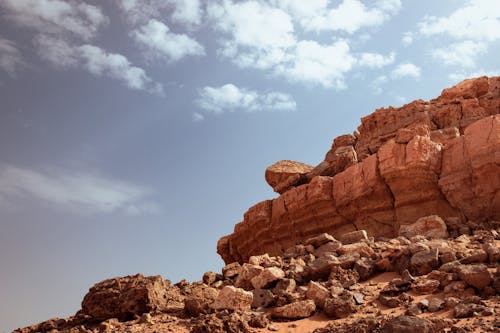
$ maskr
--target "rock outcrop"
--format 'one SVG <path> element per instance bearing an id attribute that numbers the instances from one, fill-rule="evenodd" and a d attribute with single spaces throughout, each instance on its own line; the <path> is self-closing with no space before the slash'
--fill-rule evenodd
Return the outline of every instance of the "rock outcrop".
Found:
<path id="1" fill-rule="evenodd" d="M 220 239 L 216 249 L 225 262 L 246 262 L 251 255 L 266 253 L 273 255 L 282 254 L 285 248 L 325 231 L 340 239 L 344 233 L 364 229 L 370 237 L 394 237 L 402 225 L 412 223 L 424 216 L 439 215 L 450 228 L 459 225 L 480 225 L 486 221 L 500 220 L 500 77 L 483 77 L 463 81 L 454 87 L 444 90 L 439 97 L 430 101 L 417 100 L 399 108 L 382 108 L 363 118 L 357 132 L 336 138 L 324 161 L 314 168 L 298 162 L 281 161 L 266 169 L 266 180 L 280 196 L 274 199 L 261 202 L 250 208 L 244 215 L 244 220 L 236 225 L 233 233 Z"/>
<path id="2" fill-rule="evenodd" d="M 201 281 L 189 283 L 184 280 L 172 286 L 160 277 L 130 276 L 106 280 L 92 287 L 84 299 L 81 310 L 75 316 L 65 319 L 52 319 L 36 325 L 14 331 L 18 333 L 59 332 L 63 333 L 132 332 L 254 333 L 273 331 L 287 331 L 301 322 L 288 322 L 310 317 L 309 323 L 316 322 L 316 328 L 298 328 L 293 331 L 318 333 L 339 332 L 460 332 L 459 327 L 468 327 L 463 331 L 494 332 L 500 328 L 500 255 L 491 249 L 499 249 L 500 233 L 496 230 L 476 230 L 473 235 L 464 235 L 454 238 L 426 238 L 420 235 L 407 238 L 403 236 L 384 241 L 367 240 L 363 231 L 352 234 L 348 240 L 357 242 L 346 244 L 325 233 L 308 239 L 305 245 L 297 244 L 286 250 L 287 256 L 254 255 L 243 265 L 231 263 L 222 268 L 222 274 L 206 271 Z M 410 225 L 410 230 L 417 230 L 423 226 L 421 221 Z M 248 286 L 248 290 L 236 286 L 241 285 Z M 320 251 L 323 247 L 330 251 Z"/>

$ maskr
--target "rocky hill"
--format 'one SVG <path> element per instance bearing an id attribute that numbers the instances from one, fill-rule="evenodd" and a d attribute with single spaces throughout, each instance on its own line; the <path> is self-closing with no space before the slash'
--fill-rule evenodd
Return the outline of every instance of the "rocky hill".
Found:
<path id="1" fill-rule="evenodd" d="M 500 77 L 469 79 L 444 91 L 439 97 L 428 102 L 419 100 L 398 108 L 379 109 L 364 119 L 355 134 L 337 137 L 324 161 L 315 167 L 292 161 L 280 161 L 266 169 L 265 179 L 280 196 L 257 204 L 245 213 L 243 222 L 236 225 L 233 233 L 218 241 L 217 250 L 226 263 L 220 272 L 206 272 L 200 281 L 190 283 L 183 281 L 173 284 L 159 276 L 146 277 L 140 274 L 106 280 L 94 285 L 83 299 L 81 310 L 68 319 L 55 319 L 14 331 L 18 333 L 50 332 L 54 333 L 141 332 L 245 333 L 254 332 L 330 333 L 337 332 L 500 332 L 500 288 Z"/>
<path id="2" fill-rule="evenodd" d="M 464 81 L 456 86 L 443 91 L 439 97 L 430 101 L 417 100 L 399 108 L 382 108 L 363 118 L 357 132 L 336 138 L 324 161 L 314 168 L 299 162 L 281 161 L 266 169 L 266 180 L 280 196 L 276 199 L 263 201 L 250 208 L 244 215 L 243 222 L 237 224 L 232 234 L 219 240 L 217 250 L 226 263 L 234 261 L 245 262 L 252 255 L 266 253 L 274 255 L 282 254 L 284 249 L 324 231 L 340 238 L 343 233 L 362 229 L 375 238 L 395 236 L 401 225 L 412 223 L 422 216 L 438 214 L 452 230 L 466 224 L 481 224 L 490 220 L 500 220 L 500 170 L 499 166 L 500 146 L 500 77 L 482 77 Z"/>

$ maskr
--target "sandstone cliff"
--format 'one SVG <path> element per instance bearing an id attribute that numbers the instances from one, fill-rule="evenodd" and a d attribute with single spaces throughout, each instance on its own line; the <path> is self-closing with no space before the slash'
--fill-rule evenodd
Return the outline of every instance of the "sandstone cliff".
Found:
<path id="1" fill-rule="evenodd" d="M 397 234 L 400 226 L 414 222 L 421 217 L 435 214 L 441 216 L 450 229 L 466 224 L 475 225 L 500 218 L 500 77 L 483 77 L 464 81 L 452 88 L 444 89 L 439 97 L 430 101 L 417 100 L 399 108 L 382 108 L 361 119 L 361 124 L 354 134 L 341 136 L 335 139 L 323 162 L 314 168 L 299 162 L 281 161 L 266 169 L 266 180 L 280 196 L 276 199 L 263 201 L 250 208 L 244 215 L 244 220 L 236 225 L 233 233 L 220 239 L 217 245 L 217 251 L 226 263 L 235 261 L 244 262 L 252 255 L 267 253 L 274 255 L 282 254 L 285 249 L 312 236 L 326 232 L 338 237 L 347 232 L 364 229 L 373 237 L 391 237 Z"/>

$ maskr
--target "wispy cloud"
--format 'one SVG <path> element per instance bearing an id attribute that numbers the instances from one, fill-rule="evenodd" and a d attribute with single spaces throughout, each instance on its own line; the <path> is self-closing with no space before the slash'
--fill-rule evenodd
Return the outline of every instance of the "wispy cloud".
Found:
<path id="1" fill-rule="evenodd" d="M 459 39 L 481 40 L 488 41 L 494 41 L 500 39 L 500 8 L 497 0 L 468 0 L 464 6 L 462 6 L 449 15 L 441 17 L 431 16 L 425 17 L 419 24 L 419 32 L 425 35 L 437 35 L 444 34 Z"/>
<path id="2" fill-rule="evenodd" d="M 254 90 L 240 88 L 232 84 L 226 84 L 219 87 L 212 87 L 208 86 L 203 88 L 199 91 L 199 97 L 196 102 L 203 110 L 219 114 L 225 112 L 230 112 L 239 110 L 250 111 L 291 111 L 296 109 L 296 103 L 290 95 L 279 92 L 272 92 L 260 93 Z M 198 116 L 195 116 L 195 120 L 204 120 Z"/>
<path id="3" fill-rule="evenodd" d="M 0 68 L 6 72 L 11 76 L 15 76 L 17 71 L 21 68 L 25 66 L 25 63 L 19 50 L 17 46 L 13 41 L 0 37 Z"/>
<path id="4" fill-rule="evenodd" d="M 150 199 L 153 193 L 152 189 L 127 182 L 84 173 L 74 173 L 60 169 L 53 169 L 49 171 L 41 171 L 8 165 L 0 165 L 0 199 L 10 206 L 23 206 L 23 200 L 34 199 L 55 209 L 69 210 L 76 213 L 90 214 L 99 213 L 121 213 L 133 215 L 156 213 L 159 209 L 159 205 Z"/>
<path id="5" fill-rule="evenodd" d="M 487 52 L 487 48 L 486 43 L 467 40 L 462 42 L 454 43 L 450 44 L 450 45 L 432 50 L 431 53 L 433 58 L 438 60 L 442 63 L 446 65 L 454 65 L 464 67 L 475 67 L 476 65 L 475 61 L 476 57 Z"/>
<path id="6" fill-rule="evenodd" d="M 359 65 L 364 66 L 371 68 L 380 68 L 391 64 L 394 63 L 395 59 L 395 53 L 393 52 L 386 56 L 380 54 L 374 53 L 362 53 L 359 58 L 358 63 Z"/>
<path id="7" fill-rule="evenodd" d="M 397 66 L 391 73 L 391 77 L 394 79 L 398 79 L 402 78 L 407 77 L 419 78 L 421 74 L 421 68 L 411 63 L 402 63 Z"/>
<path id="8" fill-rule="evenodd" d="M 170 19 L 175 22 L 182 24 L 190 28 L 196 27 L 201 24 L 202 17 L 203 13 L 200 0 L 115 0 L 118 6 L 125 15 L 127 20 L 134 24 L 143 24 L 154 18 L 158 19 L 166 16 L 166 13 L 169 13 Z"/>
<path id="9" fill-rule="evenodd" d="M 174 62 L 188 56 L 201 56 L 205 54 L 203 46 L 194 39 L 184 34 L 177 34 L 172 32 L 167 25 L 155 19 L 151 19 L 148 23 L 138 28 L 133 30 L 131 34 L 135 41 L 141 45 L 146 47 L 154 57 L 165 59 L 170 62 Z"/>
<path id="10" fill-rule="evenodd" d="M 97 46 L 86 44 L 78 46 L 70 44 L 64 40 L 45 35 L 38 35 L 35 40 L 38 51 L 41 57 L 58 67 L 69 68 L 82 68 L 96 76 L 106 76 L 123 82 L 127 87 L 137 90 L 144 90 L 158 94 L 162 94 L 163 88 L 161 84 L 155 82 L 147 75 L 143 69 L 132 65 L 126 57 L 120 54 L 113 53 L 109 53 Z"/>
<path id="11" fill-rule="evenodd" d="M 360 0 L 344 0 L 335 7 L 331 7 L 329 1 L 273 0 L 272 3 L 291 13 L 303 28 L 307 31 L 314 31 L 318 32 L 325 31 L 339 31 L 351 34 L 363 28 L 379 26 L 384 22 L 392 15 L 399 11 L 401 4 L 400 0 L 387 0 L 375 1 L 373 7 L 367 8 Z"/>
<path id="12" fill-rule="evenodd" d="M 337 38 L 330 42 L 324 43 L 314 39 L 300 39 L 295 31 L 296 23 L 307 31 L 337 31 L 344 34 L 351 34 L 366 26 L 375 26 L 381 24 L 390 16 L 397 12 L 401 5 L 399 0 L 377 1 L 371 10 L 358 0 L 345 0 L 338 7 L 330 8 L 326 1 L 300 1 L 296 0 L 260 2 L 256 1 L 234 2 L 230 0 L 211 2 L 207 8 L 208 17 L 216 31 L 222 34 L 221 46 L 218 52 L 222 58 L 229 59 L 239 67 L 259 69 L 294 82 L 323 86 L 325 88 L 342 89 L 346 88 L 346 75 L 357 67 L 380 68 L 394 62 L 395 54 L 384 55 L 370 52 L 356 53 L 352 51 L 349 40 L 345 38 Z"/>
<path id="13" fill-rule="evenodd" d="M 109 20 L 103 13 L 100 8 L 83 2 L 71 0 L 1 0 L 0 7 L 5 10 L 5 17 L 18 25 L 34 28 L 40 32 L 51 33 L 70 33 L 85 39 L 89 39 L 95 36 L 99 28 Z"/>
<path id="14" fill-rule="evenodd" d="M 442 35 L 451 39 L 450 45 L 445 45 L 432 51 L 431 54 L 434 59 L 445 65 L 450 65 L 459 66 L 465 68 L 475 68 L 476 64 L 476 60 L 481 54 L 486 54 L 490 45 L 500 40 L 500 8 L 497 0 L 468 0 L 465 4 L 448 15 L 440 17 L 432 16 L 426 16 L 418 25 L 420 35 L 431 37 L 435 36 L 442 38 L 438 41 L 443 44 Z"/>

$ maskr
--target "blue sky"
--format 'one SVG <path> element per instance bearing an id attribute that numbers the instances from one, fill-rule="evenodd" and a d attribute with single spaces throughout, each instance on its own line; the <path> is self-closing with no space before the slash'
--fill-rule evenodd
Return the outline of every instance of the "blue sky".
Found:
<path id="1" fill-rule="evenodd" d="M 292 159 L 315 165 L 322 160 L 334 137 L 355 130 L 363 116 L 382 106 L 400 106 L 415 99 L 436 97 L 442 89 L 470 76 L 499 75 L 500 5 L 497 0 L 407 1 L 310 0 L 226 1 L 218 0 L 0 0 L 0 333 L 53 317 L 65 317 L 77 311 L 88 288 L 102 279 L 134 273 L 159 274 L 176 282 L 181 279 L 198 280 L 206 270 L 219 271 L 223 264 L 214 250 L 219 237 L 229 233 L 249 206 L 276 196 L 264 181 L 264 168 L 280 159 Z"/>

